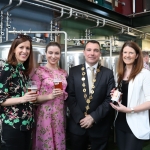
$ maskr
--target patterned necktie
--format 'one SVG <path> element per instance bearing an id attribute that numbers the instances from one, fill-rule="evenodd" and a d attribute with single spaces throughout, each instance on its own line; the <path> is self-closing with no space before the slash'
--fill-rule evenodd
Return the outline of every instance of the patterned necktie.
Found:
<path id="1" fill-rule="evenodd" d="M 90 94 L 92 88 L 94 76 L 94 67 L 87 67 L 90 69 L 88 77 L 89 91 Z"/>

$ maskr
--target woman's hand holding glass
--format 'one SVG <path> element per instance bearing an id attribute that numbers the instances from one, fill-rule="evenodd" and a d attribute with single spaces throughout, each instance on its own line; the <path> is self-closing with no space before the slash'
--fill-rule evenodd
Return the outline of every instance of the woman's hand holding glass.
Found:
<path id="1" fill-rule="evenodd" d="M 54 99 L 55 98 L 63 95 L 63 90 L 62 90 L 58 88 L 55 89 L 54 88 L 51 94 L 52 95 L 52 99 Z"/>
<path id="2" fill-rule="evenodd" d="M 59 79 L 54 79 L 54 87 L 52 93 L 50 95 L 52 100 L 53 99 L 55 98 L 63 95 L 63 92 L 62 81 L 58 80 Z"/>
<path id="3" fill-rule="evenodd" d="M 27 91 L 28 91 L 23 97 L 25 102 L 35 103 L 37 100 L 37 95 L 38 97 L 37 90 L 37 86 L 35 81 L 29 81 L 27 85 Z"/>
<path id="4" fill-rule="evenodd" d="M 32 91 L 25 93 L 25 94 L 22 98 L 21 104 L 22 103 L 26 103 L 27 102 L 34 103 L 38 100 L 37 99 L 38 94 L 37 94 L 33 91 Z"/>

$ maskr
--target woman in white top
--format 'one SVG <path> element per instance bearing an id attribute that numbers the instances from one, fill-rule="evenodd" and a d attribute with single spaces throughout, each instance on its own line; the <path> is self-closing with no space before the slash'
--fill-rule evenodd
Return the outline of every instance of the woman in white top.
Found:
<path id="1" fill-rule="evenodd" d="M 143 68 L 143 61 L 142 54 L 141 50 L 137 44 L 131 41 L 127 41 L 123 46 L 120 52 L 118 63 L 117 72 L 117 80 L 118 88 L 123 94 L 122 93 L 122 98 L 120 102 L 118 102 L 119 106 L 112 103 L 110 103 L 113 108 L 118 111 L 115 123 L 116 139 L 119 150 L 142 150 L 143 142 L 145 139 L 149 139 L 150 137 L 150 131 L 149 116 L 148 109 L 150 109 L 150 71 L 147 71 L 149 70 Z M 114 91 L 114 89 L 113 88 L 111 95 Z"/>

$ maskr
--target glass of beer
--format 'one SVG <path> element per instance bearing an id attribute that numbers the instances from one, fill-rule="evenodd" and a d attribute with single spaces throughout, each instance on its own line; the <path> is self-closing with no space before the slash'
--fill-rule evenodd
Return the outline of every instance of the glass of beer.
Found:
<path id="1" fill-rule="evenodd" d="M 27 85 L 27 88 L 28 92 L 33 91 L 35 92 L 33 93 L 37 93 L 37 88 L 36 81 L 29 81 Z M 36 100 L 35 100 L 31 101 L 29 102 L 32 103 L 36 102 Z"/>
<path id="2" fill-rule="evenodd" d="M 63 90 L 62 83 L 62 81 L 58 79 L 54 79 L 53 83 L 54 81 L 54 88 L 58 88 L 62 90 Z"/>

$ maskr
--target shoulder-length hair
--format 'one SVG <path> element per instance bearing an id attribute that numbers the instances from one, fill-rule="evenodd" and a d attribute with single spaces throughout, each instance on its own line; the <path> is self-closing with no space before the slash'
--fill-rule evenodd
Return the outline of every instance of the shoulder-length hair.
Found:
<path id="1" fill-rule="evenodd" d="M 134 81 L 134 79 L 138 73 L 140 73 L 143 67 L 143 61 L 142 52 L 140 48 L 135 42 L 131 41 L 126 41 L 128 42 L 125 42 L 121 49 L 119 56 L 119 58 L 117 68 L 118 83 L 120 84 L 120 83 L 124 76 L 125 68 L 126 65 L 123 60 L 123 49 L 127 46 L 128 46 L 134 49 L 136 53 L 136 55 L 138 55 L 137 59 L 135 59 L 133 67 L 129 77 L 129 81 L 133 79 Z"/>
<path id="2" fill-rule="evenodd" d="M 11 64 L 12 66 L 16 66 L 18 64 L 17 60 L 15 56 L 15 53 L 14 52 L 17 46 L 22 43 L 28 41 L 30 42 L 30 54 L 28 58 L 23 64 L 25 68 L 24 74 L 25 73 L 27 75 L 29 75 L 31 72 L 33 68 L 33 54 L 32 41 L 30 36 L 24 35 L 18 35 L 17 38 L 15 38 L 11 45 L 8 55 L 7 59 L 7 63 Z"/>

